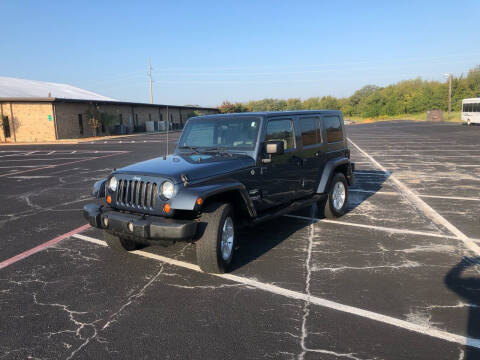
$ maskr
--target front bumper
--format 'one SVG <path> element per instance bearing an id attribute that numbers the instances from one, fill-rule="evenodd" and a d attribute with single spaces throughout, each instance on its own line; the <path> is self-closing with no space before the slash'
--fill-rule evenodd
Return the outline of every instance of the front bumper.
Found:
<path id="1" fill-rule="evenodd" d="M 122 236 L 140 242 L 145 242 L 166 240 L 173 241 L 184 241 L 193 239 L 197 229 L 198 222 L 190 220 L 182 220 L 170 218 L 164 218 L 156 216 L 146 216 L 121 212 L 92 203 L 84 206 L 83 211 L 84 216 L 92 226 L 106 231 L 115 235 Z M 133 225 L 133 232 L 129 228 L 129 224 Z M 108 218 L 108 222 L 104 221 Z"/>

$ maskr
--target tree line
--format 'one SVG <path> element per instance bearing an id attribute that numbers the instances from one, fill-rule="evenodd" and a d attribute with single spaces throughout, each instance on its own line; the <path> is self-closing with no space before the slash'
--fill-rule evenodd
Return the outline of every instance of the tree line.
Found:
<path id="1" fill-rule="evenodd" d="M 225 100 L 219 107 L 221 113 L 261 111 L 279 111 L 324 109 L 341 110 L 345 116 L 375 117 L 419 113 L 434 109 L 440 109 L 446 111 L 448 106 L 448 82 L 428 81 L 418 78 L 411 80 L 407 80 L 383 87 L 372 85 L 366 85 L 349 97 L 343 98 L 337 98 L 332 96 L 314 97 L 303 100 L 299 98 L 281 99 L 275 99 L 267 98 L 262 100 L 232 103 Z M 480 97 L 480 65 L 468 71 L 467 76 L 452 77 L 452 111 L 460 111 L 462 98 Z"/>

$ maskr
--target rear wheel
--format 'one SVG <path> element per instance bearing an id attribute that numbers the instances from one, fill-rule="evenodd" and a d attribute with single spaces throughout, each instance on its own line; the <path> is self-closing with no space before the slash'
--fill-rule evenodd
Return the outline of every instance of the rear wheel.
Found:
<path id="1" fill-rule="evenodd" d="M 235 223 L 232 208 L 230 204 L 222 203 L 215 203 L 206 207 L 205 211 L 202 215 L 200 220 L 204 225 L 203 233 L 196 244 L 197 263 L 203 271 L 211 273 L 223 273 L 227 271 L 233 257 L 235 249 Z"/>
<path id="2" fill-rule="evenodd" d="M 467 126 L 471 126 L 471 120 L 469 119 L 467 119 Z"/>
<path id="3" fill-rule="evenodd" d="M 335 174 L 331 181 L 328 195 L 328 199 L 324 205 L 324 213 L 325 217 L 330 218 L 335 218 L 343 216 L 345 214 L 348 201 L 348 184 L 346 179 L 343 173 L 335 173 Z"/>
<path id="4" fill-rule="evenodd" d="M 104 239 L 108 246 L 114 250 L 120 252 L 132 251 L 137 249 L 141 246 L 140 245 L 133 241 L 113 235 L 105 231 L 104 232 Z"/>

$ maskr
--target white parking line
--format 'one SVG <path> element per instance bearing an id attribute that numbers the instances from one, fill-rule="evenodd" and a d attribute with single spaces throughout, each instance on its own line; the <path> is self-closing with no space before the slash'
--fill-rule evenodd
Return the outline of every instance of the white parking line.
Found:
<path id="1" fill-rule="evenodd" d="M 359 175 L 367 175 L 384 176 L 389 176 L 389 173 L 377 172 L 359 171 L 355 171 L 354 174 Z"/>
<path id="2" fill-rule="evenodd" d="M 419 158 L 430 157 L 451 158 L 480 158 L 480 154 L 478 155 L 445 155 L 425 154 L 422 155 L 418 154 L 375 154 L 375 156 L 380 157 L 414 157 Z"/>
<path id="3" fill-rule="evenodd" d="M 38 158 L 18 159 L 6 159 L 4 160 L 0 159 L 0 162 L 18 162 L 43 161 L 47 161 L 64 160 L 68 160 L 83 159 L 88 158 L 88 156 L 86 157 L 63 157 L 55 158 L 57 157 L 43 158 Z"/>
<path id="4" fill-rule="evenodd" d="M 40 166 L 27 170 L 18 171 L 5 173 L 0 174 L 0 178 L 3 177 L 19 174 L 24 173 L 35 171 L 55 168 L 60 166 L 69 165 L 77 163 L 91 160 L 95 160 L 108 157 L 119 155 L 122 153 L 126 153 L 129 151 L 124 151 L 124 152 L 109 154 L 95 157 L 91 157 L 83 158 L 80 160 L 71 161 L 63 163 L 57 164 L 48 165 Z"/>
<path id="5" fill-rule="evenodd" d="M 468 249 L 477 255 L 480 255 L 480 246 L 469 238 L 462 232 L 421 199 L 419 196 L 410 189 L 393 174 L 388 178 L 406 198 L 410 199 L 415 206 L 419 209 L 435 223 L 446 228 L 460 239 Z M 362 153 L 379 169 L 385 172 L 389 171 L 385 168 L 371 156 L 363 150 L 350 139 L 347 140 Z"/>
<path id="6" fill-rule="evenodd" d="M 476 167 L 480 168 L 480 164 L 461 164 L 450 162 L 414 162 L 415 161 L 410 162 L 390 161 L 383 161 L 383 164 L 394 165 L 412 165 L 420 166 L 431 165 L 436 166 L 457 167 L 464 167 L 468 168 L 471 167 L 476 168 Z M 356 165 L 359 162 L 355 162 Z"/>
<path id="7" fill-rule="evenodd" d="M 434 195 L 430 195 L 416 194 L 420 197 L 423 198 L 427 198 L 448 199 L 455 200 L 476 201 L 480 201 L 480 198 L 468 197 L 462 197 L 446 196 Z M 366 193 L 383 195 L 394 196 L 401 196 L 401 194 L 395 192 L 379 191 L 368 190 L 358 189 L 349 189 L 350 192 L 355 192 Z"/>
<path id="8" fill-rule="evenodd" d="M 389 325 L 447 341 L 480 349 L 480 339 L 471 338 L 451 333 L 431 327 L 417 324 L 389 316 L 343 304 L 322 298 L 302 293 L 252 279 L 231 274 L 208 274 L 210 275 L 248 286 L 274 294 L 296 300 L 304 301 L 319 306 L 383 323 Z M 202 272 L 197 265 L 177 260 L 140 250 L 137 250 L 130 253 L 172 265 L 198 272 Z M 105 242 L 101 240 L 80 234 L 75 234 L 71 237 L 81 240 L 86 241 L 102 246 L 106 246 Z"/>
<path id="9" fill-rule="evenodd" d="M 371 151 L 372 155 L 373 154 L 378 151 L 383 153 L 386 152 L 400 152 L 404 153 L 406 151 L 415 153 L 418 152 L 480 152 L 480 150 L 478 149 L 380 149 Z"/>
<path id="10" fill-rule="evenodd" d="M 461 239 L 456 236 L 430 232 L 410 230 L 406 229 L 393 228 L 373 225 L 362 224 L 343 221 L 326 219 L 319 219 L 315 218 L 289 214 L 283 216 L 294 218 L 316 222 L 324 223 L 328 223 L 347 226 L 363 228 L 378 231 L 393 233 L 403 234 L 418 235 L 430 237 L 443 238 L 453 239 L 461 241 Z M 480 241 L 480 239 L 476 239 L 470 238 L 470 240 L 476 242 Z"/>
<path id="11" fill-rule="evenodd" d="M 5 169 L 9 169 L 26 168 L 36 168 L 38 167 L 38 163 L 37 165 L 22 165 L 6 166 L 0 166 L 0 168 Z"/>

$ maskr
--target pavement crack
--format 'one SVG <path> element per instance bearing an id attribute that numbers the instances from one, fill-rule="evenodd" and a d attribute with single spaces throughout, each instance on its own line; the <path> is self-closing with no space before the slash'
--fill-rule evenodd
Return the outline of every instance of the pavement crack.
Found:
<path id="1" fill-rule="evenodd" d="M 120 306 L 119 310 L 118 310 L 110 316 L 108 320 L 105 324 L 100 330 L 104 330 L 107 328 L 113 323 L 117 321 L 124 309 L 131 305 L 134 301 L 142 297 L 147 289 L 149 287 L 162 275 L 164 268 L 165 264 L 162 264 L 159 270 L 141 289 L 130 295 L 125 303 Z"/>
<path id="2" fill-rule="evenodd" d="M 312 272 L 311 266 L 311 262 L 313 245 L 313 240 L 315 233 L 314 221 L 309 226 L 309 232 L 307 250 L 307 255 L 305 263 L 306 273 L 305 288 L 305 292 L 307 295 L 307 299 L 304 304 L 303 308 L 303 312 L 301 330 L 300 343 L 302 351 L 298 357 L 299 360 L 303 360 L 306 354 L 306 353 L 310 351 L 306 346 L 305 342 L 308 335 L 307 322 L 308 317 L 310 313 L 310 307 L 311 303 L 310 299 L 311 295 L 310 290 L 311 272 Z"/>
<path id="3" fill-rule="evenodd" d="M 92 322 L 83 322 L 76 319 L 77 316 L 82 315 L 88 314 L 88 312 L 84 312 L 69 310 L 69 305 L 67 305 L 56 303 L 45 303 L 38 301 L 37 297 L 37 293 L 33 293 L 33 299 L 35 304 L 41 306 L 49 306 L 59 308 L 67 313 L 70 321 L 76 326 L 75 330 L 68 329 L 55 332 L 50 332 L 46 334 L 48 339 L 52 337 L 52 336 L 64 333 L 72 333 L 77 338 L 83 342 L 74 350 L 70 354 L 66 359 L 68 360 L 72 358 L 79 351 L 88 344 L 91 340 L 95 339 L 98 333 L 96 325 L 101 319 L 96 320 Z M 89 336 L 85 336 L 85 334 L 82 334 L 83 330 L 89 328 L 94 332 Z"/>

